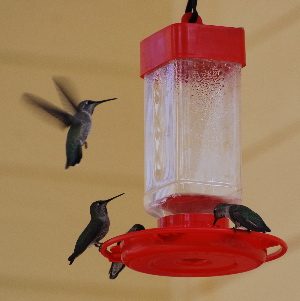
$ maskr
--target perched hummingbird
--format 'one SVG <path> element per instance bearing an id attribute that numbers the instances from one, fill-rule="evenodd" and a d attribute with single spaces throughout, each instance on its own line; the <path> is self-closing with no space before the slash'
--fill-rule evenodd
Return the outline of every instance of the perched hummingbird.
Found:
<path id="1" fill-rule="evenodd" d="M 65 111 L 45 100 L 35 95 L 28 93 L 23 93 L 23 99 L 39 109 L 41 109 L 50 114 L 58 120 L 63 128 L 70 127 L 67 135 L 66 148 L 66 152 L 67 160 L 65 168 L 67 169 L 70 166 L 74 166 L 80 162 L 82 157 L 82 144 L 87 148 L 87 144 L 86 140 L 91 130 L 92 122 L 92 115 L 96 106 L 100 104 L 111 100 L 115 100 L 117 98 L 113 98 L 99 101 L 85 100 L 81 102 L 77 105 L 63 86 L 57 79 L 53 78 L 53 80 L 57 88 L 62 104 L 68 109 L 69 113 Z"/>
<path id="2" fill-rule="evenodd" d="M 100 247 L 101 245 L 100 240 L 104 238 L 108 232 L 110 224 L 110 221 L 108 215 L 106 205 L 112 200 L 124 194 L 124 193 L 118 195 L 107 200 L 93 202 L 90 207 L 90 211 L 91 219 L 89 223 L 79 237 L 76 243 L 73 254 L 67 259 L 71 262 L 69 264 L 71 265 L 75 259 L 77 257 L 83 253 L 87 248 L 93 246 Z"/>
<path id="3" fill-rule="evenodd" d="M 226 217 L 230 219 L 235 225 L 233 228 L 236 232 L 236 228 L 240 227 L 244 227 L 250 231 L 250 230 L 258 232 L 272 232 L 266 225 L 262 218 L 256 213 L 246 206 L 240 205 L 223 203 L 219 203 L 214 210 L 214 215 L 215 219 L 213 224 L 214 226 L 218 219 Z"/>
<path id="4" fill-rule="evenodd" d="M 118 262 L 112 262 L 111 267 L 109 271 L 109 278 L 111 279 L 115 279 L 122 270 L 124 269 L 125 265 L 125 264 Z M 144 226 L 139 224 L 135 224 L 127 233 L 138 231 L 145 230 Z M 118 242 L 117 245 L 120 245 L 121 242 Z"/>

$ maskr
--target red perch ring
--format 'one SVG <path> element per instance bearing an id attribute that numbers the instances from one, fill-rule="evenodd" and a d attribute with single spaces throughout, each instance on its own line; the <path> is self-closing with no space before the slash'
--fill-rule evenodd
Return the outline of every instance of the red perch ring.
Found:
<path id="1" fill-rule="evenodd" d="M 277 237 L 267 234 L 244 230 L 236 230 L 230 229 L 228 219 L 222 219 L 218 221 L 216 226 L 211 226 L 215 217 L 211 214 L 205 214 L 193 213 L 191 214 L 178 214 L 164 217 L 159 220 L 159 228 L 149 229 L 121 235 L 104 242 L 100 250 L 103 256 L 107 257 L 110 262 L 123 262 L 127 267 L 140 272 L 156 275 L 176 277 L 202 277 L 228 275 L 248 271 L 258 267 L 264 263 L 278 258 L 284 255 L 288 249 L 285 242 Z M 267 254 L 267 248 L 281 246 L 275 253 Z M 122 241 L 120 245 L 112 246 L 108 252 L 107 248 L 118 241 Z"/>

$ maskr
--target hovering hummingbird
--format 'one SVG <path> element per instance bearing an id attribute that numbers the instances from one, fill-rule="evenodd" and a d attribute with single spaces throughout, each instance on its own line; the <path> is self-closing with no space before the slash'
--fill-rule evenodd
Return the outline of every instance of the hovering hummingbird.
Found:
<path id="1" fill-rule="evenodd" d="M 76 243 L 73 254 L 67 259 L 71 262 L 69 264 L 71 265 L 75 259 L 77 257 L 83 253 L 87 248 L 93 246 L 100 247 L 101 245 L 100 240 L 104 238 L 108 232 L 110 224 L 110 221 L 108 215 L 106 205 L 112 200 L 124 194 L 124 193 L 118 195 L 107 200 L 93 202 L 90 207 L 90 211 L 91 219 L 89 223 L 79 237 Z"/>
<path id="2" fill-rule="evenodd" d="M 237 227 L 243 227 L 249 230 L 259 232 L 272 232 L 266 225 L 262 218 L 256 213 L 246 206 L 240 205 L 223 203 L 219 203 L 214 210 L 214 215 L 215 219 L 213 224 L 214 226 L 218 219 L 226 217 L 230 219 L 235 225 L 233 228 L 235 232 Z"/>
<path id="3" fill-rule="evenodd" d="M 113 279 L 117 278 L 118 274 L 124 269 L 125 265 L 125 264 L 118 262 L 112 262 L 109 272 L 109 278 L 111 279 Z M 139 224 L 135 224 L 127 233 L 138 231 L 145 230 L 144 226 Z M 120 245 L 121 242 L 118 242 L 117 245 Z"/>
<path id="4" fill-rule="evenodd" d="M 92 124 L 92 115 L 96 106 L 107 101 L 118 99 L 114 98 L 99 101 L 85 100 L 81 102 L 77 105 L 63 86 L 57 79 L 53 78 L 53 80 L 57 88 L 62 104 L 66 107 L 69 112 L 63 110 L 38 96 L 28 93 L 23 93 L 23 99 L 37 108 L 43 110 L 48 113 L 59 121 L 59 123 L 63 128 L 70 127 L 67 135 L 66 150 L 67 161 L 65 166 L 66 170 L 70 166 L 74 166 L 80 162 L 82 157 L 82 144 L 87 148 L 87 144 L 86 140 L 91 130 Z"/>

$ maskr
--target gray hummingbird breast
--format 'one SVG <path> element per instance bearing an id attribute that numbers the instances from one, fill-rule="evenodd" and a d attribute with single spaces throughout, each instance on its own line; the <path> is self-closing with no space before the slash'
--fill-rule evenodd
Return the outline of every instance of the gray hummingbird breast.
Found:
<path id="1" fill-rule="evenodd" d="M 86 112 L 81 112 L 79 116 L 78 115 L 78 120 L 79 120 L 81 124 L 80 131 L 80 141 L 81 145 L 83 145 L 87 138 L 91 130 L 92 124 L 92 119 L 90 114 Z"/>
<path id="2" fill-rule="evenodd" d="M 111 221 L 107 220 L 103 223 L 101 231 L 97 236 L 97 241 L 101 240 L 108 232 L 109 230 L 110 222 Z"/>
<path id="3" fill-rule="evenodd" d="M 81 128 L 80 139 L 81 145 L 83 145 L 87 138 L 91 130 L 91 124 L 87 125 L 88 124 L 83 124 Z"/>

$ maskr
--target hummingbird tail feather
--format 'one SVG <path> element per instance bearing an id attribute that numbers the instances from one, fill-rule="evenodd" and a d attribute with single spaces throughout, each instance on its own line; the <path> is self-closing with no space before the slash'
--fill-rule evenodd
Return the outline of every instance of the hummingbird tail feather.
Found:
<path id="1" fill-rule="evenodd" d="M 75 151 L 71 154 L 72 155 L 67 156 L 67 161 L 65 169 L 66 169 L 70 166 L 76 166 L 74 165 L 79 164 L 82 158 L 82 146 L 79 144 L 78 144 Z"/>
<path id="2" fill-rule="evenodd" d="M 70 261 L 69 265 L 73 265 L 72 264 L 74 261 L 76 257 L 73 253 L 68 259 L 68 261 Z"/>

